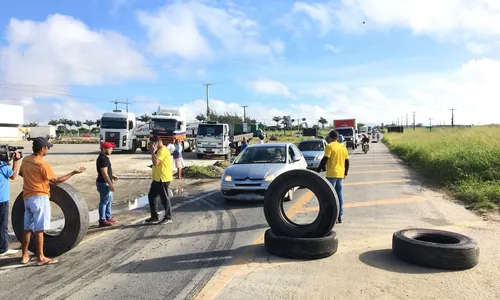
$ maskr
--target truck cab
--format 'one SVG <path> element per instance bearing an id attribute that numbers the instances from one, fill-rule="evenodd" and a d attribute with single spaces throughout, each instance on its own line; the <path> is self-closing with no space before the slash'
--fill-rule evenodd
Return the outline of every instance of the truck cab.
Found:
<path id="1" fill-rule="evenodd" d="M 230 135 L 229 124 L 216 122 L 217 121 L 209 121 L 207 122 L 198 124 L 196 136 L 197 143 L 196 145 L 198 158 L 201 158 L 205 155 L 223 155 L 227 159 L 230 153 Z"/>
<path id="2" fill-rule="evenodd" d="M 359 144 L 359 140 L 357 135 L 357 131 L 352 127 L 348 126 L 343 126 L 345 127 L 338 127 L 334 129 L 345 138 L 346 147 L 352 147 L 350 148 L 355 149 L 357 148 Z"/>
<path id="3" fill-rule="evenodd" d="M 100 142 L 110 142 L 116 145 L 115 151 L 116 150 L 128 151 L 134 154 L 138 146 L 135 134 L 136 124 L 136 118 L 134 113 L 124 112 L 121 110 L 113 110 L 113 112 L 107 112 L 103 114 L 98 125 L 100 128 Z"/>
<path id="4" fill-rule="evenodd" d="M 186 135 L 186 120 L 180 109 L 174 108 L 162 108 L 160 105 L 156 114 L 151 117 L 150 126 L 151 134 L 160 136 L 164 145 L 173 144 L 175 140 L 179 140 L 185 152 L 189 152 L 194 146 L 194 139 L 188 139 Z"/>

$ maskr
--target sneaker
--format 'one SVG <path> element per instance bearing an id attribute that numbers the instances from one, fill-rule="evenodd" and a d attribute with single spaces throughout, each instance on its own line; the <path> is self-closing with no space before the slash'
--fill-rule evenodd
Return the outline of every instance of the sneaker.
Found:
<path id="1" fill-rule="evenodd" d="M 19 250 L 9 249 L 8 250 L 2 253 L 0 253 L 0 256 L 4 256 L 11 255 L 19 253 Z"/>
<path id="2" fill-rule="evenodd" d="M 99 223 L 99 227 L 105 227 L 112 226 L 113 224 L 107 220 L 103 220 L 101 221 L 100 219 Z"/>
<path id="3" fill-rule="evenodd" d="M 169 224 L 173 222 L 171 218 L 165 218 L 158 224 Z"/>
<path id="4" fill-rule="evenodd" d="M 340 216 L 339 215 L 337 223 L 342 223 L 342 217 Z"/>
<path id="5" fill-rule="evenodd" d="M 107 219 L 107 221 L 113 224 L 117 223 L 118 222 L 113 216 L 111 219 Z"/>
<path id="6" fill-rule="evenodd" d="M 158 222 L 159 221 L 158 217 L 151 217 L 147 219 L 144 221 L 148 223 L 154 222 Z"/>

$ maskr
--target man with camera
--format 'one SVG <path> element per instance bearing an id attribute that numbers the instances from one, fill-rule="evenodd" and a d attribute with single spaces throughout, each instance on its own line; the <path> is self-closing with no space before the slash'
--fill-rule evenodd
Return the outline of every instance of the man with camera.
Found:
<path id="1" fill-rule="evenodd" d="M 0 256 L 10 255 L 18 253 L 19 250 L 8 249 L 8 217 L 9 211 L 10 189 L 9 179 L 14 180 L 18 174 L 19 168 L 19 162 L 21 158 L 21 154 L 18 152 L 9 153 L 9 149 L 6 147 L 0 158 Z M 13 168 L 10 167 L 10 160 L 13 159 Z"/>
<path id="2" fill-rule="evenodd" d="M 60 177 L 56 177 L 50 165 L 42 158 L 48 154 L 48 150 L 54 145 L 42 137 L 32 138 L 32 143 L 33 154 L 24 158 L 23 163 L 20 169 L 19 175 L 23 177 L 23 197 L 25 206 L 24 219 L 24 229 L 22 241 L 22 257 L 21 264 L 25 264 L 29 262 L 28 246 L 30 242 L 32 231 L 35 235 L 37 260 L 37 265 L 44 265 L 57 263 L 57 260 L 50 258 L 44 256 L 43 248 L 44 238 L 44 231 L 50 229 L 51 214 L 49 198 L 50 194 L 50 184 L 59 184 L 69 179 L 74 175 L 82 173 L 86 169 L 82 167 L 70 173 Z"/>

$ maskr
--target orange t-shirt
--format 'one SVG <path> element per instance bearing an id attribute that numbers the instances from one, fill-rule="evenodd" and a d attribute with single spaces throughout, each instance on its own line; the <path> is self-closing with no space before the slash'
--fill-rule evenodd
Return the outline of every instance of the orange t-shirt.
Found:
<path id="1" fill-rule="evenodd" d="M 21 165 L 20 170 L 20 174 L 23 178 L 23 199 L 26 199 L 30 197 L 35 196 L 45 195 L 50 196 L 50 187 L 49 180 L 55 178 L 55 175 L 49 164 L 45 161 L 37 156 L 31 155 L 24 158 Z"/>

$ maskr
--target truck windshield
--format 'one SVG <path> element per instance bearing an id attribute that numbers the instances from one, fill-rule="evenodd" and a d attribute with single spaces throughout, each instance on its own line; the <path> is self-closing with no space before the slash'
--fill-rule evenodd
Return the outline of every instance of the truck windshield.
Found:
<path id="1" fill-rule="evenodd" d="M 346 136 L 353 136 L 353 129 L 345 128 L 346 129 L 339 128 L 334 129 L 341 135 Z"/>
<path id="2" fill-rule="evenodd" d="M 152 122 L 151 120 L 153 130 L 157 130 L 172 131 L 177 130 L 177 121 L 175 120 L 168 120 L 156 119 L 152 119 Z"/>
<path id="3" fill-rule="evenodd" d="M 198 126 L 197 135 L 200 136 L 219 136 L 223 134 L 223 126 L 221 125 L 217 125 L 201 124 Z"/>
<path id="4" fill-rule="evenodd" d="M 127 129 L 127 123 L 125 118 L 102 118 L 101 121 L 100 128 L 111 129 Z"/>

